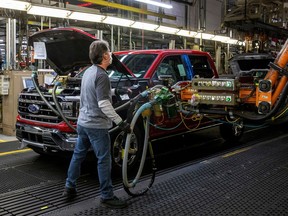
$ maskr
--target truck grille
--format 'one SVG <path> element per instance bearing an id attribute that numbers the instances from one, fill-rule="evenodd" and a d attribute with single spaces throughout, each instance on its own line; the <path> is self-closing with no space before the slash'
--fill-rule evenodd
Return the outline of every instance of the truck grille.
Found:
<path id="1" fill-rule="evenodd" d="M 54 123 L 56 124 L 62 121 L 61 118 L 56 115 L 45 103 L 38 94 L 21 93 L 19 97 L 18 102 L 18 112 L 21 117 L 25 119 L 42 122 L 50 123 Z M 49 101 L 52 106 L 56 109 L 56 107 L 53 101 L 53 99 L 51 95 L 45 95 L 46 100 Z M 32 107 L 32 106 L 37 107 L 37 108 L 38 109 L 33 112 L 29 111 L 29 106 Z M 62 99 L 58 97 L 58 102 L 62 102 Z"/>
<path id="2" fill-rule="evenodd" d="M 52 145 L 56 145 L 55 143 L 50 137 L 44 136 L 40 134 L 35 134 L 28 132 L 22 131 L 22 138 L 33 142 L 47 144 Z"/>
<path id="3" fill-rule="evenodd" d="M 32 132 L 28 130 L 27 131 L 20 125 L 16 124 L 16 135 L 17 139 L 21 141 L 21 140 L 25 139 L 25 140 L 33 142 L 38 143 L 46 144 L 52 146 L 56 145 L 55 141 L 52 139 L 52 135 L 51 137 L 49 132 L 48 134 L 42 133 Z M 46 128 L 46 130 L 50 130 L 48 129 Z M 56 135 L 55 138 L 57 138 Z M 52 132 L 52 129 L 51 130 Z"/>
<path id="4" fill-rule="evenodd" d="M 42 135 L 30 133 L 24 132 L 22 132 L 22 138 L 23 138 L 27 140 L 39 143 L 43 143 Z"/>

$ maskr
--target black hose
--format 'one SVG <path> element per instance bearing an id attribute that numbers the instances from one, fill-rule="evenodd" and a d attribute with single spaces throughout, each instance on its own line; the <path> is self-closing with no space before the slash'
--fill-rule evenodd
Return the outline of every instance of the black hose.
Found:
<path id="1" fill-rule="evenodd" d="M 133 116 L 133 112 L 135 107 L 137 103 L 133 101 L 139 101 L 140 95 L 138 95 L 136 96 L 135 97 L 124 104 L 123 104 L 120 106 L 115 108 L 115 110 L 117 113 L 129 107 L 128 112 L 127 110 L 127 115 L 129 119 L 129 121 L 125 121 L 131 123 Z M 118 126 L 117 126 L 109 130 L 109 132 L 110 134 L 120 129 L 119 128 Z M 127 120 L 127 117 L 126 118 Z"/>
<path id="2" fill-rule="evenodd" d="M 61 116 L 55 108 L 51 105 L 49 101 L 47 101 L 47 100 L 41 92 L 38 85 L 38 82 L 36 81 L 37 75 L 36 73 L 32 73 L 32 77 L 31 75 L 33 83 L 36 89 L 36 90 L 40 96 L 41 98 L 50 109 L 59 117 L 61 117 Z"/>
<path id="3" fill-rule="evenodd" d="M 61 110 L 61 108 L 57 100 L 54 95 L 55 91 L 55 90 L 57 86 L 55 85 L 53 89 L 52 96 L 55 104 L 58 110 L 58 111 L 55 109 L 45 97 L 42 93 L 39 88 L 38 82 L 36 81 L 37 75 L 38 74 L 34 73 L 32 75 L 32 80 L 36 90 L 40 96 L 41 98 L 45 103 L 57 116 L 62 118 L 70 128 L 76 131 L 75 127 L 72 126 L 67 119 L 63 114 Z M 57 106 L 58 104 L 58 108 Z M 59 111 L 61 112 L 58 112 Z"/>
<path id="4" fill-rule="evenodd" d="M 58 85 L 59 87 L 58 83 L 55 83 L 54 88 L 53 86 L 52 97 L 54 102 L 57 109 L 59 113 L 59 114 L 63 120 L 68 126 L 68 127 L 72 129 L 76 132 L 77 132 L 76 128 L 72 125 L 70 123 L 66 117 L 63 113 L 60 105 L 58 101 L 56 95 L 56 90 Z"/>

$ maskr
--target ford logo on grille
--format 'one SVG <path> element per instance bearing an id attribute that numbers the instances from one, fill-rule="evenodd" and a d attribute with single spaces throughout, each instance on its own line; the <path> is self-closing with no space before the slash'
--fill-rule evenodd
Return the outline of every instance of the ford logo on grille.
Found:
<path id="1" fill-rule="evenodd" d="M 36 114 L 40 111 L 40 107 L 38 105 L 34 104 L 30 104 L 28 107 L 28 111 L 34 114 Z"/>

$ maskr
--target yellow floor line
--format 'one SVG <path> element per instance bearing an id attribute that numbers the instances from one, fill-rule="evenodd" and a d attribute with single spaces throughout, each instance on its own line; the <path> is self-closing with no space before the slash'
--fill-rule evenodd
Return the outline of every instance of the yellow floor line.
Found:
<path id="1" fill-rule="evenodd" d="M 20 150 L 16 150 L 14 151 L 4 152 L 0 153 L 0 156 L 10 155 L 11 154 L 15 154 L 27 152 L 33 150 L 31 149 L 24 149 Z"/>
<path id="2" fill-rule="evenodd" d="M 0 138 L 0 143 L 4 143 L 14 141 L 18 141 L 16 140 L 1 140 Z"/>
<path id="3" fill-rule="evenodd" d="M 232 156 L 237 154 L 248 150 L 252 148 L 251 147 L 247 147 L 247 148 L 240 149 L 230 153 L 223 155 L 222 158 L 224 158 Z"/>

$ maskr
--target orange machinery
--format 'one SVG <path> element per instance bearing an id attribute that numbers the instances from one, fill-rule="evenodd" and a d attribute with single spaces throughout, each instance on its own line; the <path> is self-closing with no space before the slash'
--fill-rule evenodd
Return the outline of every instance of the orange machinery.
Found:
<path id="1" fill-rule="evenodd" d="M 224 114 L 232 113 L 245 119 L 256 120 L 263 120 L 275 116 L 277 113 L 282 112 L 286 105 L 288 90 L 287 82 L 288 72 L 286 69 L 288 62 L 288 38 L 274 62 L 269 63 L 270 68 L 266 75 L 263 79 L 252 77 L 245 78 L 237 77 L 233 79 L 225 78 L 193 78 L 191 84 L 182 89 L 180 93 L 181 100 L 189 102 L 197 112 L 204 113 L 213 113 L 214 109 L 216 114 Z M 225 112 L 218 112 L 222 109 Z M 262 117 L 255 117 L 255 114 Z"/>

